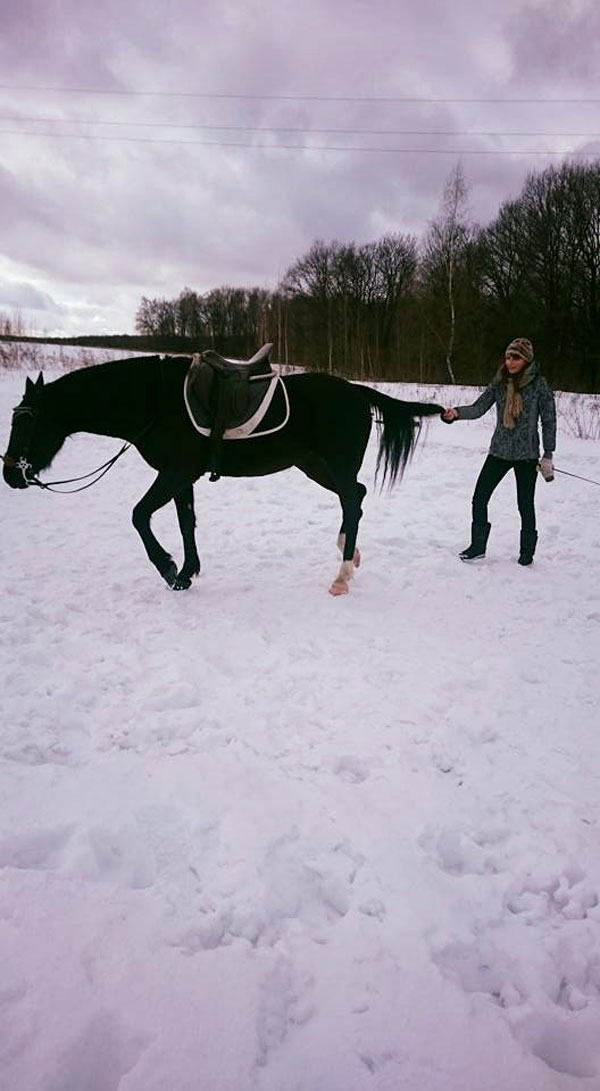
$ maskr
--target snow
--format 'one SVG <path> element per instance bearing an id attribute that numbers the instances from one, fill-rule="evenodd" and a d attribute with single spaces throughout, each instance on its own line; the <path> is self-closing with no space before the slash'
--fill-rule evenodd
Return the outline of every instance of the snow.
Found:
<path id="1" fill-rule="evenodd" d="M 333 600 L 326 591 L 337 569 L 338 502 L 294 470 L 265 479 L 197 483 L 196 496 L 202 574 L 188 593 L 171 593 L 148 563 L 130 521 L 131 510 L 154 474 L 131 450 L 96 487 L 71 497 L 2 488 L 0 948 L 0 1088 L 4 1091 L 568 1091 L 600 1088 L 600 679 L 600 528 L 596 487 L 565 476 L 537 486 L 540 545 L 531 569 L 517 566 L 518 521 L 512 475 L 494 494 L 489 555 L 479 567 L 460 564 L 455 553 L 466 544 L 471 491 L 489 440 L 491 414 L 482 421 L 448 427 L 432 420 L 402 484 L 388 494 L 373 490 L 375 445 L 371 442 L 361 477 L 369 488 L 359 535 L 363 561 L 347 597 Z M 600 482 L 600 448 L 560 416 L 557 466 Z M 68 441 L 46 478 L 88 471 L 115 452 L 117 441 L 83 434 Z M 0 377 L 0 416 L 6 436 L 25 377 L 16 371 Z M 175 513 L 167 510 L 154 519 L 157 536 L 175 549 L 180 545 Z M 584 418 L 596 402 L 569 398 Z"/>

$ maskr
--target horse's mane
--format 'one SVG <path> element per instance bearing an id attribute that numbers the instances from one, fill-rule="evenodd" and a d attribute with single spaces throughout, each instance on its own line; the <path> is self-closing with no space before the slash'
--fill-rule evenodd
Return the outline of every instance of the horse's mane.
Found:
<path id="1" fill-rule="evenodd" d="M 47 404 L 61 404 L 98 399 L 102 402 L 117 397 L 123 399 L 147 399 L 152 390 L 156 392 L 161 379 L 175 378 L 180 374 L 185 374 L 190 363 L 191 357 L 180 357 L 168 358 L 155 355 L 112 360 L 75 369 L 47 384 L 46 391 Z M 168 381 L 165 386 L 172 386 Z"/>
<path id="2" fill-rule="evenodd" d="M 93 390 L 99 386 L 110 385 L 129 381 L 135 383 L 142 381 L 144 374 L 154 375 L 161 360 L 160 356 L 149 356 L 112 360 L 76 368 L 62 375 L 47 385 L 62 391 L 75 391 L 81 389 Z"/>

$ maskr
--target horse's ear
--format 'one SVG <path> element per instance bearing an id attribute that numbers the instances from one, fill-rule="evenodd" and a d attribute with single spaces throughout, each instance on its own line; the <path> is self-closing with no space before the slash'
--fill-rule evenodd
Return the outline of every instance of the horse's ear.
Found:
<path id="1" fill-rule="evenodd" d="M 42 373 L 41 370 L 36 381 L 35 386 L 37 388 L 43 387 L 44 383 L 43 371 Z"/>
<path id="2" fill-rule="evenodd" d="M 34 384 L 29 377 L 26 377 L 25 392 L 26 394 L 30 394 L 33 392 L 34 388 Z"/>

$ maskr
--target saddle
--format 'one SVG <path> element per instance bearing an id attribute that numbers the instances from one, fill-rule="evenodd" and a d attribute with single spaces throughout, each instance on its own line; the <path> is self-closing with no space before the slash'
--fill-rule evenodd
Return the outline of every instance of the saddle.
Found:
<path id="1" fill-rule="evenodd" d="M 253 376 L 270 376 L 274 374 L 271 368 L 270 357 L 273 343 L 266 343 L 247 361 L 238 361 L 225 358 L 213 350 L 205 350 L 200 356 L 201 361 L 207 364 L 220 375 L 229 378 L 235 377 L 241 381 L 246 380 Z"/>
<path id="2" fill-rule="evenodd" d="M 209 461 L 210 481 L 219 480 L 223 439 L 239 439 L 267 433 L 257 430 L 268 411 L 280 380 L 270 365 L 271 343 L 266 343 L 247 362 L 228 359 L 210 349 L 194 356 L 186 378 L 184 396 L 189 415 L 196 429 L 210 438 Z M 269 427 L 268 431 L 276 430 L 286 423 L 289 410 L 286 399 L 286 412 L 275 428 Z"/>

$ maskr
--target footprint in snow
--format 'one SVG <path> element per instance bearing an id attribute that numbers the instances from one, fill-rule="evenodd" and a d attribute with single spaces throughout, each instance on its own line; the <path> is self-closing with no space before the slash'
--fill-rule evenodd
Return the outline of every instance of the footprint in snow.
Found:
<path id="1" fill-rule="evenodd" d="M 596 891 L 580 867 L 572 865 L 554 873 L 526 874 L 516 879 L 504 900 L 505 916 L 495 917 L 484 929 L 482 921 L 473 921 L 473 941 L 452 941 L 431 949 L 432 960 L 446 976 L 453 980 L 468 994 L 478 994 L 505 1009 L 511 1031 L 523 1046 L 555 1071 L 578 1077 L 600 1076 L 600 1045 L 598 1037 L 598 1011 L 600 1007 L 600 957 L 595 922 L 600 921 L 600 902 Z M 519 929 L 519 941 L 515 943 L 515 928 Z"/>
<path id="2" fill-rule="evenodd" d="M 58 869 L 64 860 L 64 851 L 72 835 L 73 826 L 66 826 L 40 832 L 22 833 L 6 836 L 0 842 L 0 867 L 11 867 L 26 870 L 41 871 Z"/>
<path id="3" fill-rule="evenodd" d="M 368 763 L 364 760 L 354 756 L 348 755 L 340 757 L 334 766 L 334 772 L 340 779 L 353 784 L 360 784 L 367 780 L 370 775 L 370 768 Z"/>
<path id="4" fill-rule="evenodd" d="M 311 997 L 312 978 L 309 974 L 300 981 L 288 959 L 277 954 L 274 964 L 265 978 L 262 985 L 257 1014 L 257 1063 L 262 1067 L 266 1066 L 270 1056 L 283 1042 L 294 1027 L 306 1024 L 312 1016 L 315 1010 Z"/>
<path id="5" fill-rule="evenodd" d="M 52 1065 L 50 1071 L 45 1072 L 44 1087 L 49 1091 L 80 1091 L 84 1088 L 92 1088 L 96 1091 L 118 1091 L 124 1077 L 133 1069 L 150 1043 L 150 1039 L 146 1036 L 132 1034 L 119 1024 L 110 1012 L 100 1011 L 81 1028 L 72 1042 Z"/>
<path id="6" fill-rule="evenodd" d="M 508 831 L 501 827 L 494 827 L 474 833 L 465 831 L 459 828 L 450 827 L 440 830 L 426 830 L 419 839 L 419 843 L 433 858 L 441 870 L 454 876 L 496 874 L 506 869 L 507 864 L 499 847 L 508 839 Z"/>

